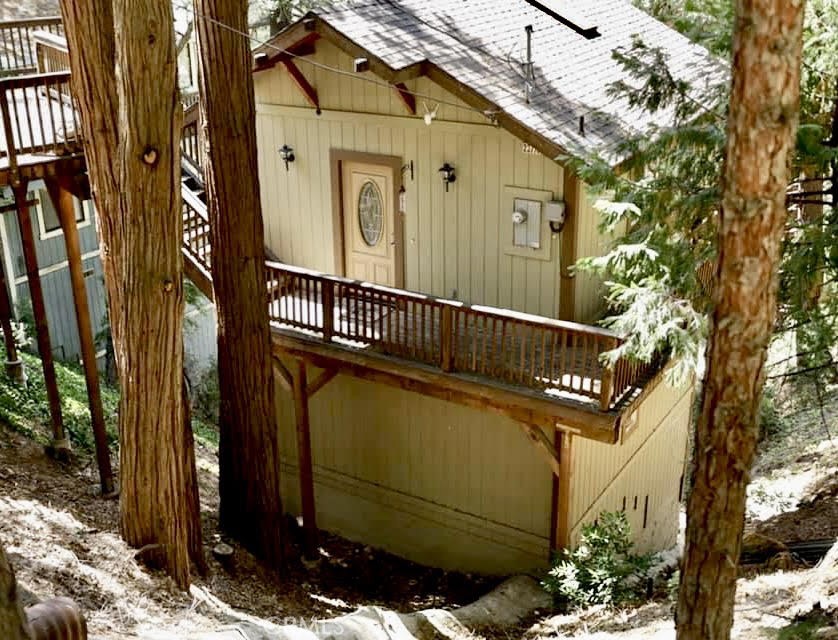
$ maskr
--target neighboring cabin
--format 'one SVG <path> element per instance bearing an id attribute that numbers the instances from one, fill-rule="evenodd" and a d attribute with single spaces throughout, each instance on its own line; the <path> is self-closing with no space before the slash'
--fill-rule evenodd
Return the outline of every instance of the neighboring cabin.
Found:
<path id="1" fill-rule="evenodd" d="M 487 337 L 501 316 L 481 316 L 480 305 L 581 323 L 595 323 L 605 310 L 600 287 L 593 279 L 571 273 L 576 258 L 601 254 L 607 245 L 586 188 L 560 161 L 565 153 L 598 153 L 616 165 L 622 160 L 618 144 L 651 128 L 650 118 L 606 94 L 609 83 L 625 77 L 610 53 L 639 33 L 668 52 L 674 73 L 697 81 L 713 64 L 705 51 L 622 0 L 584 3 L 470 0 L 366 0 L 311 13 L 255 51 L 254 68 L 260 172 L 266 244 L 283 262 L 376 284 L 470 303 L 476 311 L 474 324 L 455 325 L 453 373 L 435 378 L 423 367 L 434 360 L 415 355 L 416 311 L 401 353 L 384 335 L 393 316 L 411 316 L 410 304 L 375 288 L 384 303 L 344 301 L 333 323 L 349 337 L 356 303 L 377 328 L 362 334 L 392 358 L 374 359 L 364 340 L 345 343 L 356 350 L 334 355 L 337 338 L 328 340 L 329 352 L 299 334 L 299 328 L 321 328 L 288 311 L 278 323 L 280 370 L 295 371 L 295 357 L 340 375 L 311 398 L 309 410 L 318 525 L 432 565 L 504 573 L 546 563 L 551 547 L 575 542 L 582 526 L 603 510 L 625 509 L 642 549 L 662 549 L 675 543 L 692 390 L 637 379 L 639 397 L 608 395 L 600 406 L 580 404 L 580 389 L 605 390 L 607 373 L 589 369 L 556 376 L 543 360 L 555 357 L 555 333 L 533 329 L 534 338 Z M 278 387 L 285 505 L 299 512 L 300 401 L 288 374 Z M 526 370 L 512 374 L 516 385 L 529 387 L 507 408 L 494 401 L 509 385 L 487 381 L 482 396 L 460 396 L 453 386 L 497 373 L 480 363 L 498 344 Z M 540 424 L 525 408 L 532 387 L 555 405 Z M 301 276 L 298 285 L 341 291 L 340 282 Z M 593 428 L 608 419 L 612 435 L 602 439 Z M 598 330 L 585 327 L 577 336 L 581 344 Z M 532 27 L 531 59 L 527 60 L 527 27 Z M 581 358 L 574 336 L 569 359 Z M 447 342 L 444 328 L 429 335 Z M 656 124 L 665 125 L 669 114 L 657 114 Z"/>

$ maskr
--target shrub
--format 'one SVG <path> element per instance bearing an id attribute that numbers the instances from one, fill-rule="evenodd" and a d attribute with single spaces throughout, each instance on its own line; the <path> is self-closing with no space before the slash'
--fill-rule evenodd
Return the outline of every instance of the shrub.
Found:
<path id="1" fill-rule="evenodd" d="M 652 561 L 652 555 L 639 555 L 632 553 L 629 522 L 623 512 L 603 512 L 595 523 L 583 526 L 579 545 L 571 551 L 567 550 L 557 556 L 547 577 L 542 583 L 545 590 L 559 600 L 576 606 L 583 607 L 599 604 L 614 605 L 643 598 L 646 590 L 645 577 Z"/>

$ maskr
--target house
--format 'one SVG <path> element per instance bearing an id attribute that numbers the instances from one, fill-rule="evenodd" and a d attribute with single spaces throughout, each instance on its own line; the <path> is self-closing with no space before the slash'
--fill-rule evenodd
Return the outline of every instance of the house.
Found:
<path id="1" fill-rule="evenodd" d="M 303 519 L 307 554 L 316 552 L 318 527 L 435 566 L 502 574 L 547 564 L 551 551 L 576 543 L 583 525 L 605 510 L 625 510 L 641 549 L 664 549 L 675 542 L 693 389 L 666 384 L 666 353 L 646 365 L 622 359 L 609 366 L 600 358 L 624 338 L 595 324 L 605 310 L 600 283 L 571 271 L 577 258 L 600 254 L 606 247 L 586 185 L 563 165 L 565 154 L 596 153 L 618 166 L 623 140 L 668 124 L 669 114 L 643 115 L 609 94 L 608 85 L 626 77 L 610 54 L 639 32 L 665 50 L 675 75 L 700 82 L 712 65 L 706 52 L 622 0 L 568 4 L 559 0 L 512 0 L 502 5 L 484 0 L 359 0 L 310 13 L 253 51 L 260 180 L 266 240 L 266 281 L 276 375 L 284 505 Z M 195 284 L 212 297 L 207 217 L 202 182 L 195 110 L 186 113 L 183 141 L 184 268 Z M 64 134 L 42 141 L 52 174 L 83 175 L 84 163 L 76 137 Z M 0 162 L 0 185 L 48 171 L 28 155 L 34 149 L 16 139 Z M 67 73 L 26 83 L 67 82 Z M 79 256 L 69 266 L 81 272 Z"/>
<path id="2" fill-rule="evenodd" d="M 30 221 L 49 330 L 52 355 L 59 360 L 77 362 L 81 357 L 81 346 L 74 316 L 74 305 L 69 266 L 61 222 L 44 180 L 36 175 L 27 184 L 26 199 L 30 205 Z M 10 77 L 36 73 L 65 72 L 70 68 L 60 16 L 0 22 L 0 74 Z M 99 336 L 106 325 L 105 292 L 98 242 L 95 207 L 84 187 L 72 198 L 78 229 L 84 280 L 94 335 Z M 28 316 L 31 299 L 19 220 L 15 215 L 3 215 L 0 219 L 0 245 L 10 304 L 19 320 Z M 194 378 L 212 362 L 215 353 L 214 313 L 210 304 L 200 301 L 187 310 L 186 354 Z M 190 41 L 182 53 L 182 90 L 187 94 L 194 93 L 194 42 Z M 16 210 L 10 185 L 5 185 L 0 194 L 0 208 L 8 214 Z M 96 353 L 101 368 L 104 364 L 105 349 L 100 339 Z M 19 99 L 11 108 L 10 115 L 16 113 L 15 108 L 22 106 Z M 75 126 L 68 116 L 65 125 L 69 131 Z M 21 108 L 21 117 L 29 115 Z M 60 149 L 62 155 L 71 149 Z"/>
<path id="3" fill-rule="evenodd" d="M 598 154 L 616 166 L 623 160 L 620 142 L 668 123 L 669 113 L 651 118 L 608 93 L 611 82 L 629 79 L 611 55 L 638 34 L 666 51 L 673 74 L 699 83 L 715 64 L 704 50 L 623 0 L 573 3 L 560 0 L 360 0 L 313 11 L 254 51 L 256 110 L 265 241 L 282 260 L 305 270 L 274 266 L 273 277 L 289 279 L 284 292 L 274 295 L 271 310 L 280 387 L 279 411 L 285 505 L 319 526 L 434 566 L 502 573 L 547 563 L 551 549 L 574 544 L 582 527 L 604 510 L 625 510 L 641 549 L 662 549 L 674 544 L 693 390 L 668 386 L 661 376 L 661 363 L 602 365 L 598 356 L 616 345 L 620 337 L 595 326 L 605 307 L 599 283 L 570 269 L 578 257 L 602 254 L 606 245 L 586 186 L 562 165 L 565 154 Z"/>

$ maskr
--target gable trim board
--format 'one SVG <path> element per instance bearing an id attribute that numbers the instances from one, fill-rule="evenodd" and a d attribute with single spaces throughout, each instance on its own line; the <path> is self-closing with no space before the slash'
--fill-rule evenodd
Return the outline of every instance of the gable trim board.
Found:
<path id="1" fill-rule="evenodd" d="M 534 131 L 504 111 L 497 105 L 455 78 L 432 62 L 424 60 L 400 70 L 393 69 L 367 49 L 354 42 L 317 15 L 310 13 L 295 25 L 291 26 L 270 42 L 263 45 L 253 51 L 254 59 L 261 53 L 275 53 L 277 48 L 284 49 L 292 49 L 300 44 L 302 34 L 311 29 L 353 58 L 366 57 L 369 63 L 369 69 L 379 77 L 393 85 L 393 89 L 398 91 L 397 85 L 407 80 L 425 76 L 472 108 L 485 114 L 488 122 L 497 124 L 519 139 L 533 147 L 548 157 L 555 160 L 567 151 L 544 136 Z M 258 71 L 267 67 L 258 67 Z M 304 29 L 300 29 L 304 22 Z"/>

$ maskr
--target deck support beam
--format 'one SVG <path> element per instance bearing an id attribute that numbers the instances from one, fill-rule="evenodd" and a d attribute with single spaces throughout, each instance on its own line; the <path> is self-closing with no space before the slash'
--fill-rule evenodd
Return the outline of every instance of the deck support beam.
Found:
<path id="1" fill-rule="evenodd" d="M 273 359 L 273 363 L 274 371 L 277 376 L 280 383 L 285 390 L 292 393 L 293 387 L 293 379 L 291 374 L 278 356 L 274 354 Z"/>
<path id="2" fill-rule="evenodd" d="M 572 453 L 573 435 L 556 429 L 554 442 L 555 449 L 559 457 L 559 472 L 553 475 L 551 510 L 550 551 L 551 556 L 557 551 L 568 548 L 570 541 L 570 510 L 572 486 Z"/>
<path id="3" fill-rule="evenodd" d="M 297 437 L 297 450 L 304 540 L 303 544 L 305 558 L 312 560 L 317 557 L 318 535 L 316 520 L 312 455 L 311 444 L 306 364 L 303 360 L 296 360 L 295 373 L 293 380 L 293 390 Z"/>
<path id="4" fill-rule="evenodd" d="M 338 372 L 336 369 L 329 369 L 323 371 L 316 379 L 307 385 L 306 392 L 309 398 L 311 397 L 337 376 Z"/>
<path id="5" fill-rule="evenodd" d="M 57 212 L 63 233 L 69 269 L 87 393 L 102 495 L 111 496 L 115 491 L 114 475 L 111 464 L 99 378 L 94 337 L 87 296 L 73 193 L 73 180 L 67 176 L 56 178 L 50 178 L 45 181 L 52 202 Z"/>
<path id="6" fill-rule="evenodd" d="M 17 208 L 17 215 L 33 311 L 35 318 L 37 345 L 41 360 L 49 406 L 53 440 L 51 446 L 52 453 L 61 459 L 69 456 L 70 444 L 63 424 L 59 393 L 54 364 L 42 286 L 39 273 L 35 241 L 27 197 L 27 185 L 25 181 L 12 187 Z"/>

